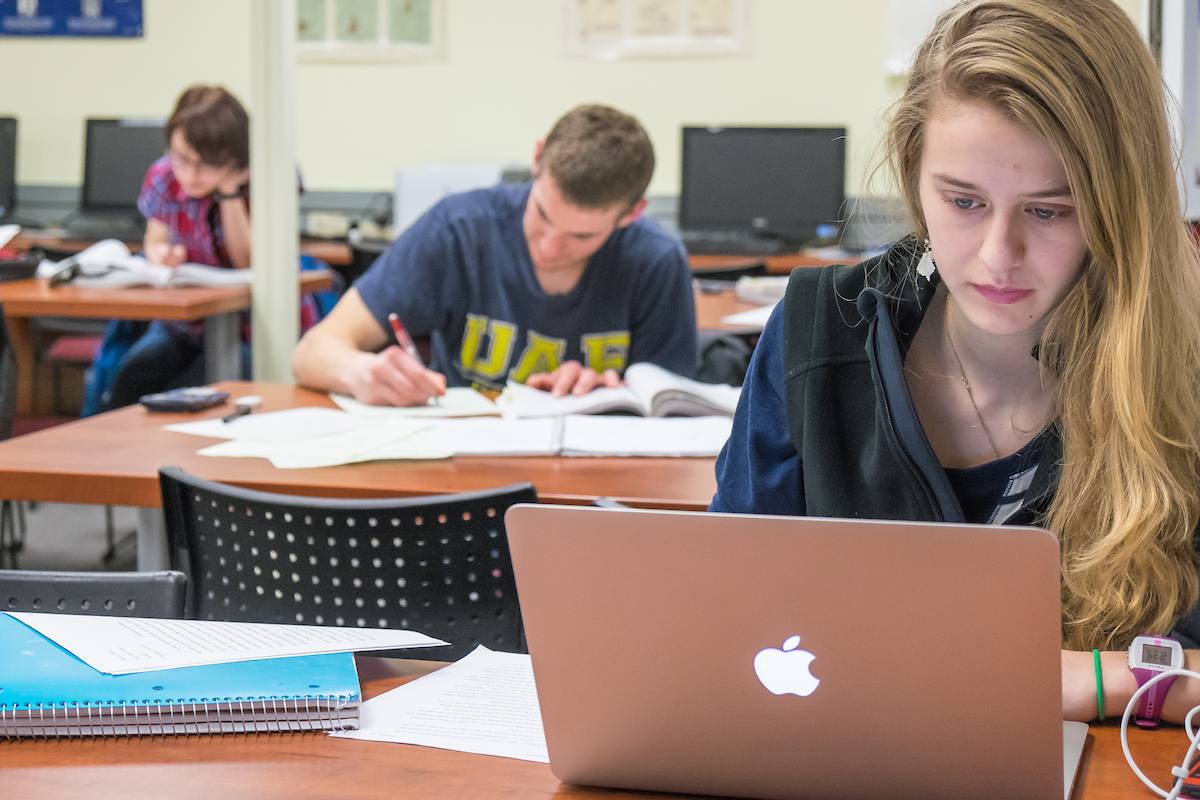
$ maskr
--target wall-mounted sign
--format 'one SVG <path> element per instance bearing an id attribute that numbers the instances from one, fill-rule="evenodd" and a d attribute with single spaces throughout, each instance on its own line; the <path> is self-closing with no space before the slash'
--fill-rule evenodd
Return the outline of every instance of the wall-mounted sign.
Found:
<path id="1" fill-rule="evenodd" d="M 0 36 L 47 37 L 143 37 L 143 0 L 0 0 Z"/>

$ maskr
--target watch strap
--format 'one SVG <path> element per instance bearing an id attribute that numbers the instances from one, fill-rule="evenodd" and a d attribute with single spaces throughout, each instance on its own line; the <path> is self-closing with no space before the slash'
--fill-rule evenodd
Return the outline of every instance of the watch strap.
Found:
<path id="1" fill-rule="evenodd" d="M 1135 713 L 1134 720 L 1137 727 L 1145 729 L 1155 729 L 1159 727 L 1164 703 L 1170 689 L 1175 680 L 1175 675 L 1159 681 L 1144 694 L 1138 709 Z M 1138 687 L 1144 686 L 1152 678 L 1162 673 L 1142 668 L 1132 668 Z"/>

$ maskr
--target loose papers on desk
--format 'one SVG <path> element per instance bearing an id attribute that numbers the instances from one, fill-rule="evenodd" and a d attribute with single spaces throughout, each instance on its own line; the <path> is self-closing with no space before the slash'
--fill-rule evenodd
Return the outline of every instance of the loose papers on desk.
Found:
<path id="1" fill-rule="evenodd" d="M 96 670 L 115 675 L 154 670 L 291 656 L 360 651 L 435 647 L 448 643 L 414 631 L 257 623 L 156 619 L 81 615 L 5 612 L 70 652 Z M 430 650 L 430 657 L 436 658 L 439 650 Z"/>
<path id="2" fill-rule="evenodd" d="M 200 449 L 199 454 L 210 456 L 266 458 L 279 469 L 324 467 L 372 461 L 450 458 L 456 456 L 716 456 L 732 429 L 728 417 L 652 418 L 577 415 L 526 419 L 493 418 L 451 419 L 383 419 L 349 414 L 332 409 L 309 408 L 248 415 L 228 424 L 214 419 L 163 426 L 170 431 L 229 440 Z"/>
<path id="3" fill-rule="evenodd" d="M 363 403 L 349 396 L 331 393 L 330 397 L 339 407 L 351 414 L 385 419 L 400 418 L 443 418 L 489 416 L 498 416 L 501 412 L 492 400 L 470 387 L 450 387 L 442 397 L 436 398 L 421 406 L 399 407 L 374 405 Z"/>
<path id="4" fill-rule="evenodd" d="M 733 326 L 741 326 L 760 331 L 765 327 L 776 305 L 771 304 L 720 317 L 721 324 Z"/>
<path id="5" fill-rule="evenodd" d="M 457 662 L 362 703 L 359 730 L 332 733 L 336 737 L 402 743 L 547 763 L 549 759 L 529 655 L 494 652 L 480 645 L 470 654 Z"/>

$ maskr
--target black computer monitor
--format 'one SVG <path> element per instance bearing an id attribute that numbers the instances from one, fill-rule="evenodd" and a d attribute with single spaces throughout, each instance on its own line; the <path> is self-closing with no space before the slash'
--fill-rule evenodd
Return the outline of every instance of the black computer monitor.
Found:
<path id="1" fill-rule="evenodd" d="M 16 202 L 16 181 L 15 174 L 16 164 L 17 120 L 12 117 L 0 117 L 0 220 L 13 215 Z"/>
<path id="2" fill-rule="evenodd" d="M 682 130 L 682 164 L 679 224 L 682 229 L 736 231 L 774 236 L 799 244 L 818 235 L 835 235 L 843 213 L 846 128 L 758 127 L 686 127 Z"/>
<path id="3" fill-rule="evenodd" d="M 89 212 L 136 212 L 140 189 L 148 167 L 165 153 L 166 146 L 164 121 L 156 119 L 106 119 L 88 118 L 86 122 L 86 137 L 81 210 Z"/>

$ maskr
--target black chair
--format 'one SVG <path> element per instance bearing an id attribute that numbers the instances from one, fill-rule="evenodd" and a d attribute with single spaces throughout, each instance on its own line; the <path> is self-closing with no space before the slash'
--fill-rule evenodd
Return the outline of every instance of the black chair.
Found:
<path id="1" fill-rule="evenodd" d="M 185 607 L 186 579 L 182 573 L 175 571 L 141 572 L 72 572 L 13 570 L 0 570 L 0 610 L 51 613 L 89 614 L 93 615 L 182 619 Z"/>
<path id="2" fill-rule="evenodd" d="M 527 652 L 503 519 L 509 505 L 537 501 L 531 484 L 517 484 L 487 491 L 410 498 L 368 499 L 325 499 L 259 492 L 196 478 L 176 467 L 159 470 L 172 566 L 188 574 L 190 582 L 189 616 L 199 619 L 411 629 L 451 642 L 451 647 L 402 651 L 415 658 L 457 659 L 481 644 L 497 650 Z"/>

